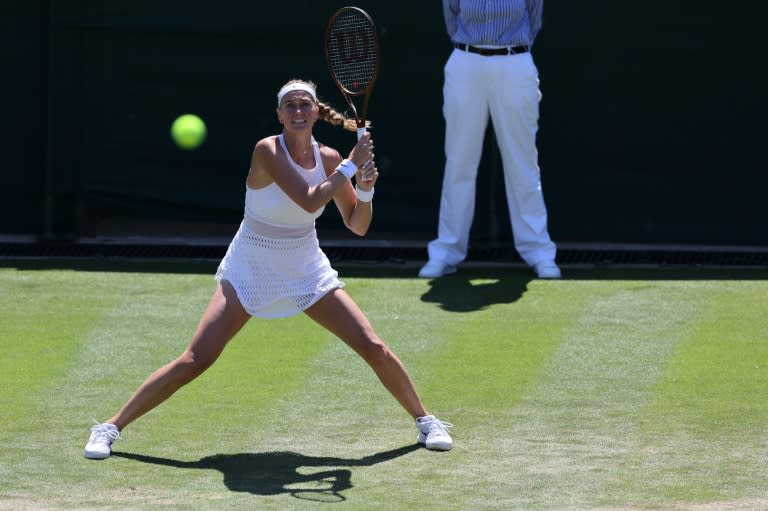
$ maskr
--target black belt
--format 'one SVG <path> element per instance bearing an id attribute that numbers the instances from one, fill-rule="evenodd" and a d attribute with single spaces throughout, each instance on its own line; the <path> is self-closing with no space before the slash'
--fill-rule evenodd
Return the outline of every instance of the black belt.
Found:
<path id="1" fill-rule="evenodd" d="M 484 48 L 468 45 L 464 43 L 454 43 L 454 47 L 461 50 L 485 56 L 512 55 L 526 53 L 529 51 L 529 46 L 524 45 L 508 48 L 509 47 L 501 48 Z"/>

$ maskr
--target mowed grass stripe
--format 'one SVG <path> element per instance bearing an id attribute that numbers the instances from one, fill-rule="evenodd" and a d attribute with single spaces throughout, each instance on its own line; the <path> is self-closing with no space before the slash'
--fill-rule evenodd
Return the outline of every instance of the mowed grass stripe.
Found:
<path id="1" fill-rule="evenodd" d="M 674 426 L 707 437 L 735 434 L 740 436 L 746 433 L 759 434 L 767 424 L 768 410 L 760 400 L 753 399 L 758 395 L 768 395 L 768 333 L 767 303 L 764 287 L 750 282 L 731 282 L 724 286 L 717 286 L 706 293 L 706 309 L 696 328 L 681 346 L 657 389 L 658 396 L 648 415 L 660 420 L 646 423 L 648 428 L 662 424 L 667 428 Z"/>
<path id="2" fill-rule="evenodd" d="M 430 497 L 427 508 L 444 510 L 483 509 L 510 509 L 504 502 L 509 493 L 510 473 L 505 470 L 509 453 L 502 446 L 514 431 L 517 406 L 537 380 L 551 355 L 557 350 L 572 322 L 578 318 L 587 301 L 574 299 L 561 283 L 532 280 L 528 271 L 515 269 L 463 272 L 442 282 L 446 289 L 435 293 L 435 285 L 425 296 L 438 306 L 438 311 L 427 311 L 422 317 L 432 319 L 433 341 L 436 347 L 429 362 L 435 375 L 426 382 L 424 393 L 435 395 L 445 410 L 444 418 L 453 422 L 456 446 L 449 456 L 431 454 L 419 465 L 410 469 L 413 480 L 423 482 L 422 492 Z M 447 289 L 451 279 L 457 281 L 453 293 Z M 457 492 L 463 496 L 455 500 Z"/>
<path id="3" fill-rule="evenodd" d="M 434 366 L 435 377 L 427 383 L 427 391 L 438 395 L 455 422 L 507 421 L 516 405 L 537 377 L 543 365 L 562 340 L 562 334 L 584 304 L 564 293 L 552 282 L 532 281 L 526 272 L 511 272 L 498 279 L 469 276 L 466 284 L 461 283 L 462 290 L 456 293 L 456 298 L 472 300 L 485 293 L 489 296 L 482 307 L 465 311 L 426 310 L 423 315 L 431 319 L 417 320 L 417 324 L 428 321 L 431 339 L 436 345 L 434 358 L 428 362 Z M 480 433 L 466 429 L 457 433 L 469 440 Z"/>
<path id="4" fill-rule="evenodd" d="M 587 305 L 564 335 L 559 348 L 548 361 L 538 380 L 515 410 L 515 424 L 495 442 L 498 451 L 497 466 L 488 474 L 494 474 L 501 497 L 499 503 L 504 508 L 543 509 L 587 509 L 601 505 L 622 505 L 626 496 L 606 493 L 606 485 L 635 449 L 631 436 L 640 421 L 639 411 L 652 399 L 654 385 L 664 373 L 665 367 L 700 312 L 695 301 L 687 300 L 686 290 L 671 283 L 617 281 L 568 283 L 564 287 L 574 301 L 587 300 Z M 669 308 L 669 302 L 677 303 L 681 307 Z M 495 435 L 490 424 L 486 434 Z"/>
<path id="5" fill-rule="evenodd" d="M 28 430 L 28 426 L 40 420 L 39 402 L 60 394 L 59 388 L 52 388 L 52 379 L 65 372 L 76 355 L 78 344 L 111 305 L 112 298 L 104 295 L 106 291 L 99 281 L 74 272 L 44 271 L 25 271 L 13 269 L 0 269 L 0 355 L 0 379 L 3 391 L 0 395 L 0 404 L 4 417 L 0 435 L 4 436 L 17 429 Z M 104 298 L 94 304 L 90 296 L 84 293 L 84 288 Z M 16 399 L 21 394 L 28 399 Z"/>
<path id="6" fill-rule="evenodd" d="M 118 299 L 108 281 L 99 278 L 98 274 L 47 270 L 3 270 L 2 287 L 12 287 L 2 292 L 4 303 L 2 309 L 4 331 L 2 364 L 3 394 L 8 400 L 3 409 L 2 445 L 4 454 L 0 463 L 4 475 L 0 487 L 3 495 L 38 493 L 43 495 L 61 492 L 62 481 L 58 464 L 73 454 L 69 442 L 73 422 L 69 420 L 71 399 L 90 389 L 79 382 L 73 386 L 67 380 L 72 371 L 82 365 L 78 353 L 86 347 L 90 335 L 110 313 Z M 79 425 L 80 443 L 89 425 L 90 419 L 82 418 Z M 52 476 L 41 479 L 39 474 L 51 472 Z"/>
<path id="7" fill-rule="evenodd" d="M 768 409 L 765 405 L 765 397 L 768 393 L 768 322 L 765 315 L 765 287 L 763 283 L 737 282 L 690 283 L 690 295 L 701 297 L 704 309 L 700 319 L 681 344 L 655 389 L 655 398 L 643 411 L 643 422 L 638 434 L 638 448 L 631 464 L 644 467 L 624 479 L 624 487 L 633 494 L 657 496 L 646 500 L 650 503 L 677 502 L 722 502 L 723 509 L 745 499 L 763 499 L 748 501 L 752 509 L 768 508 L 768 471 L 765 461 L 768 454 Z"/>
<path id="8" fill-rule="evenodd" d="M 102 490 L 109 491 L 121 484 L 120 478 L 108 478 L 93 489 L 92 482 L 103 476 L 96 465 L 88 465 L 82 457 L 82 450 L 93 419 L 104 420 L 112 414 L 138 383 L 135 379 L 137 372 L 145 373 L 152 357 L 161 360 L 174 350 L 175 330 L 185 316 L 185 303 L 180 304 L 179 295 L 189 299 L 189 291 L 195 287 L 196 276 L 139 274 L 111 272 L 32 271 L 32 275 L 43 283 L 41 295 L 53 295 L 61 307 L 51 325 L 57 334 L 53 337 L 33 335 L 43 345 L 54 346 L 63 339 L 69 340 L 64 346 L 68 356 L 51 360 L 51 367 L 56 368 L 46 380 L 46 386 L 24 400 L 36 414 L 29 422 L 30 432 L 9 440 L 14 464 L 13 479 L 7 482 L 11 491 L 58 499 L 72 498 L 81 503 L 84 495 L 99 495 Z M 26 359 L 27 368 L 40 364 L 39 359 Z M 49 476 L 39 478 L 43 467 L 58 467 L 54 470 L 43 470 Z"/>

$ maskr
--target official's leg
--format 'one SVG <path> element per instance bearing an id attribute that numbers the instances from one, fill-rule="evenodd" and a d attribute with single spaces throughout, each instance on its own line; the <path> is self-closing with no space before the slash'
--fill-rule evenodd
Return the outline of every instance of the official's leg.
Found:
<path id="1" fill-rule="evenodd" d="M 456 266 L 466 258 L 469 235 L 474 214 L 478 165 L 481 157 L 484 136 L 488 121 L 488 107 L 483 76 L 479 73 L 478 60 L 485 57 L 454 50 L 447 62 L 444 71 L 443 104 L 446 132 L 444 149 L 446 160 L 442 186 L 437 238 L 428 244 L 429 260 Z"/>
<path id="2" fill-rule="evenodd" d="M 547 213 L 542 190 L 536 145 L 536 137 L 538 129 L 540 92 L 539 87 L 538 72 L 530 53 L 512 56 L 492 57 L 500 63 L 495 69 L 496 94 L 491 97 L 490 105 L 491 115 L 502 159 L 510 218 L 516 248 L 523 259 L 531 266 L 540 261 L 555 259 L 556 248 L 549 235 L 547 225 Z"/>

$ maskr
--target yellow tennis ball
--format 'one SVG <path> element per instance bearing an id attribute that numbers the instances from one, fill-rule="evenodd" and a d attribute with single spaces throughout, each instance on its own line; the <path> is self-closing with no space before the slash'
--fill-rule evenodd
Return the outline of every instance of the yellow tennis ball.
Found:
<path id="1" fill-rule="evenodd" d="M 181 148 L 187 150 L 195 149 L 203 143 L 207 134 L 207 129 L 203 120 L 195 114 L 185 114 L 178 117 L 173 123 L 171 127 L 171 135 L 175 143 Z"/>

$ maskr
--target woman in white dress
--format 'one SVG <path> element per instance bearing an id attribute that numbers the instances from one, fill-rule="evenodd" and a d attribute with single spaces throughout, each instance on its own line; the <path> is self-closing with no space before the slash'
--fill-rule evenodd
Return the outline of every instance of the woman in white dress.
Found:
<path id="1" fill-rule="evenodd" d="M 316 88 L 312 82 L 292 79 L 278 91 L 277 117 L 283 128 L 282 133 L 264 138 L 256 143 L 247 180 L 244 219 L 216 273 L 217 287 L 188 346 L 179 357 L 152 373 L 112 418 L 93 427 L 84 454 L 86 458 L 101 459 L 110 457 L 112 444 L 126 426 L 164 401 L 211 366 L 227 344 L 251 317 L 284 317 L 302 312 L 340 338 L 368 363 L 388 390 L 416 422 L 419 442 L 433 450 L 449 450 L 453 446 L 447 423 L 442 422 L 426 410 L 404 365 L 378 336 L 365 315 L 347 293 L 318 244 L 314 222 L 329 201 L 334 200 L 347 228 L 359 236 L 366 234 L 372 219 L 372 201 L 378 173 L 374 161 L 373 144 L 369 133 L 362 137 L 344 160 L 335 149 L 316 142 L 312 135 L 314 123 L 319 119 L 354 130 L 354 123 L 317 99 Z"/>

